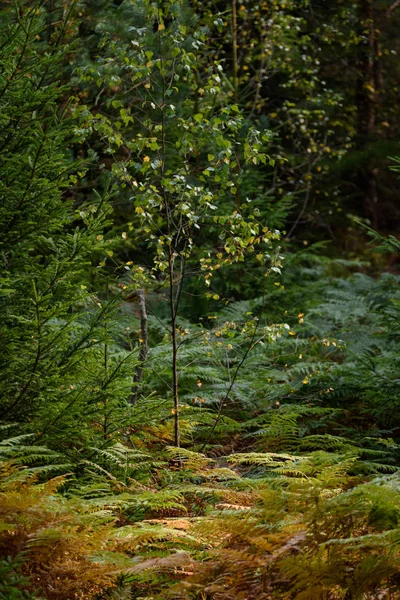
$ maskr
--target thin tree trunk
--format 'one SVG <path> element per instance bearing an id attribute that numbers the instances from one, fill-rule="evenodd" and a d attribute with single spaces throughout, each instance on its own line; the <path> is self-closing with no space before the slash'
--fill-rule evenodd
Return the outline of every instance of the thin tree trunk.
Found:
<path id="1" fill-rule="evenodd" d="M 51 42 L 52 35 L 54 30 L 53 22 L 54 18 L 54 13 L 55 7 L 54 0 L 48 0 L 47 5 L 47 17 L 48 21 L 47 28 L 47 43 L 50 44 Z"/>
<path id="2" fill-rule="evenodd" d="M 143 366 L 147 359 L 148 355 L 148 335 L 147 324 L 148 320 L 146 308 L 145 293 L 143 289 L 138 289 L 136 293 L 138 299 L 138 303 L 140 318 L 140 329 L 141 333 L 140 342 L 139 361 L 133 382 L 133 392 L 131 398 L 131 404 L 136 404 L 139 391 L 139 385 L 141 381 L 143 372 Z"/>
<path id="3" fill-rule="evenodd" d="M 375 38 L 372 0 L 359 0 L 359 27 L 362 40 L 359 47 L 358 66 L 358 75 L 356 87 L 357 127 L 359 134 L 366 136 L 373 132 L 375 125 L 375 79 L 374 72 Z M 367 30 L 367 40 L 365 43 L 365 31 Z"/>
<path id="4" fill-rule="evenodd" d="M 174 256 L 172 252 L 169 253 L 169 301 L 170 305 L 172 345 L 172 365 L 173 387 L 174 419 L 174 442 L 176 447 L 180 448 L 180 426 L 179 403 L 179 393 L 178 370 L 177 364 L 178 352 L 178 345 L 176 331 L 176 304 L 174 290 L 174 284 L 173 280 L 174 276 Z"/>
<path id="5" fill-rule="evenodd" d="M 180 448 L 180 427 L 178 373 L 177 361 L 178 357 L 178 346 L 176 326 L 176 321 L 181 288 L 178 288 L 178 293 L 175 299 L 174 278 L 175 258 L 178 245 L 179 233 L 176 233 L 176 226 L 172 215 L 173 209 L 172 202 L 170 203 L 168 199 L 168 194 L 165 185 L 161 183 L 165 215 L 167 223 L 168 239 L 169 240 L 168 257 L 169 295 L 169 304 L 171 321 L 172 349 L 172 373 L 173 377 L 172 386 L 173 393 L 174 435 L 174 442 L 176 447 Z M 161 130 L 162 143 L 161 152 L 161 182 L 165 175 L 166 167 L 166 139 L 165 116 L 166 96 L 167 86 L 165 74 L 162 74 Z M 161 31 L 159 26 L 158 30 L 159 38 L 159 53 L 161 65 L 160 71 L 163 72 L 163 56 L 161 38 Z M 181 280 L 178 285 L 181 286 Z"/>
<path id="6" fill-rule="evenodd" d="M 238 73 L 239 69 L 238 64 L 238 41 L 237 18 L 237 0 L 232 0 L 232 61 L 233 81 L 234 103 L 238 105 L 239 86 Z M 240 167 L 240 158 L 238 150 L 238 137 L 235 133 L 235 160 L 236 164 L 234 172 L 235 172 L 235 188 L 236 186 L 235 199 L 237 208 L 239 209 L 241 202 L 239 185 Z"/>
<path id="7" fill-rule="evenodd" d="M 232 62 L 233 78 L 234 98 L 234 102 L 237 103 L 238 101 L 238 56 L 237 23 L 237 7 L 236 0 L 232 0 Z"/>
<path id="8" fill-rule="evenodd" d="M 367 31 L 367 41 L 360 44 L 358 63 L 358 74 L 355 99 L 357 110 L 357 130 L 362 148 L 366 148 L 368 143 L 373 139 L 376 131 L 377 109 L 377 100 L 381 83 L 381 76 L 379 66 L 377 34 L 375 30 L 373 0 L 359 0 L 358 8 L 360 36 L 365 39 L 365 31 Z M 364 212 L 372 219 L 373 227 L 377 227 L 377 206 L 378 202 L 377 179 L 377 172 L 369 158 L 367 164 L 360 169 L 359 176 L 359 185 L 364 198 Z"/>

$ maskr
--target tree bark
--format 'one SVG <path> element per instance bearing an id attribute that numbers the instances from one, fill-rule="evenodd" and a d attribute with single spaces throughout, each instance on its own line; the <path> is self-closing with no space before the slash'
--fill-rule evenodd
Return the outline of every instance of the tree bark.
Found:
<path id="1" fill-rule="evenodd" d="M 139 360 L 133 382 L 133 387 L 131 399 L 130 401 L 132 405 L 135 405 L 137 401 L 139 389 L 139 385 L 141 381 L 143 373 L 143 366 L 147 359 L 148 355 L 148 335 L 147 324 L 148 320 L 146 308 L 145 293 L 143 289 L 138 289 L 136 293 L 138 299 L 138 303 L 140 318 L 140 326 L 141 336 L 140 341 Z"/>
<path id="2" fill-rule="evenodd" d="M 358 4 L 359 22 L 359 32 L 361 39 L 357 66 L 358 74 L 356 85 L 355 102 L 357 110 L 357 130 L 360 146 L 362 150 L 368 149 L 369 145 L 375 139 L 378 111 L 379 93 L 382 87 L 382 76 L 379 62 L 379 40 L 375 25 L 374 5 L 372 0 L 359 0 Z M 360 166 L 358 178 L 359 182 L 359 187 L 363 197 L 364 211 L 366 216 L 370 218 L 374 227 L 377 227 L 378 201 L 378 184 L 377 179 L 378 171 L 373 164 L 369 156 L 364 164 Z"/>

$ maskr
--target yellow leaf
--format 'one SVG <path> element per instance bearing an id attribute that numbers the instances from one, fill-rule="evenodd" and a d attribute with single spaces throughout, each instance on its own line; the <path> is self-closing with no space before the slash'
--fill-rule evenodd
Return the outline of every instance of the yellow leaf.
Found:
<path id="1" fill-rule="evenodd" d="M 165 29 L 165 25 L 162 23 L 161 22 L 158 26 L 158 31 L 163 31 Z"/>

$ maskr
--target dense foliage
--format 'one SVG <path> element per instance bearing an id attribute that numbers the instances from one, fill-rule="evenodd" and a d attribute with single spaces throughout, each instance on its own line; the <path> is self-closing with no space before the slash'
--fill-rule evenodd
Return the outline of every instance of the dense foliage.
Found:
<path id="1" fill-rule="evenodd" d="M 396 236 L 399 159 L 395 159 L 400 121 L 397 109 L 399 3 L 382 0 L 334 1 L 292 0 L 209 2 L 132 0 L 114 1 L 0 1 L 0 341 L 0 599 L 31 599 L 364 600 L 400 598 L 400 378 L 400 279 L 396 265 L 400 244 Z"/>

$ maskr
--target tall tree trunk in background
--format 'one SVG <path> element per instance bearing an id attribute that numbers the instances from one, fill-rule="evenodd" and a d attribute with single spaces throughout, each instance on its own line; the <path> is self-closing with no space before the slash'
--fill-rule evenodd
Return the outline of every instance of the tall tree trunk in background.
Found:
<path id="1" fill-rule="evenodd" d="M 55 0 L 48 0 L 47 3 L 47 43 L 50 44 L 51 42 L 52 35 L 54 30 L 54 18 L 55 4 Z"/>
<path id="2" fill-rule="evenodd" d="M 367 151 L 375 140 L 378 111 L 379 93 L 382 87 L 382 78 L 379 61 L 379 33 L 375 25 L 374 0 L 359 0 L 358 4 L 360 44 L 357 64 L 358 76 L 356 84 L 355 101 L 357 112 L 357 132 L 361 151 Z M 372 157 L 368 156 L 360 168 L 358 179 L 363 198 L 365 214 L 372 220 L 373 227 L 377 227 L 378 203 L 378 184 L 377 180 L 378 170 L 374 165 Z"/>

